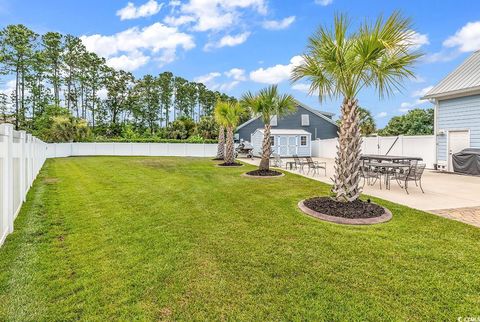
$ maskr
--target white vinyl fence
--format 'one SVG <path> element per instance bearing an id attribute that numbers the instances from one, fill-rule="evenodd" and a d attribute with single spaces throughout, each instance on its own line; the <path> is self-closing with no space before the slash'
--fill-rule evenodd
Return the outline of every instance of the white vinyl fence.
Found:
<path id="1" fill-rule="evenodd" d="M 370 137 L 363 137 L 362 149 L 362 153 L 367 154 L 374 154 L 389 155 L 402 156 L 421 157 L 428 168 L 433 168 L 436 161 L 436 148 L 435 136 L 431 135 L 426 135 L 424 136 L 414 136 Z M 336 158 L 337 139 L 318 140 L 312 141 L 312 156 L 327 158 Z"/>
<path id="2" fill-rule="evenodd" d="M 214 157 L 217 152 L 217 144 L 204 144 L 182 143 L 55 143 L 48 144 L 47 153 L 47 158 L 53 158 L 75 156 L 176 156 L 199 157 Z"/>
<path id="3" fill-rule="evenodd" d="M 14 221 L 19 212 L 23 202 L 24 202 L 28 191 L 45 161 L 46 157 L 47 145 L 42 141 L 23 131 L 14 131 L 12 124 L 0 124 L 0 228 L 0 246 L 3 243 L 7 235 L 13 231 Z"/>

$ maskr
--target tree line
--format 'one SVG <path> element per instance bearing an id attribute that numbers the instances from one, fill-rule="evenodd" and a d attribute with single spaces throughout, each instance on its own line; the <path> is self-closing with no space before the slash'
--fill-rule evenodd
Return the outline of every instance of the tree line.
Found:
<path id="1" fill-rule="evenodd" d="M 80 38 L 70 35 L 63 35 L 57 32 L 50 32 L 40 35 L 23 25 L 9 25 L 0 31 L 0 74 L 6 87 L 13 84 L 12 91 L 0 93 L 0 111 L 3 122 L 12 122 L 17 130 L 27 130 L 37 134 L 45 123 L 45 114 L 52 113 L 46 118 L 69 114 L 69 118 L 86 120 L 93 135 L 100 137 L 119 137 L 126 131 L 131 131 L 140 136 L 168 136 L 169 129 L 176 120 L 200 122 L 203 117 L 211 118 L 216 100 L 236 101 L 236 99 L 220 92 L 210 90 L 202 83 L 191 82 L 168 71 L 163 72 L 158 75 L 145 75 L 137 79 L 129 72 L 108 67 L 105 59 L 87 50 Z M 204 121 L 207 125 L 212 122 Z"/>

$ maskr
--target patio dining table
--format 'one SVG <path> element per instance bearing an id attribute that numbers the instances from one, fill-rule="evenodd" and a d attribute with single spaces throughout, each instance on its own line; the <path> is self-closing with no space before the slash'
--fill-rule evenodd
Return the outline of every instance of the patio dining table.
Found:
<path id="1" fill-rule="evenodd" d="M 360 160 L 370 161 L 374 160 L 381 161 L 398 162 L 403 161 L 422 161 L 424 160 L 420 157 L 400 156 L 385 155 L 373 154 L 364 154 L 360 156 Z"/>
<path id="2" fill-rule="evenodd" d="M 410 164 L 395 162 L 367 162 L 363 165 L 376 168 L 380 168 L 384 169 L 384 173 L 380 172 L 382 171 L 378 172 L 380 175 L 380 177 L 383 173 L 384 177 L 384 181 L 387 189 L 390 189 L 390 174 L 399 169 L 401 169 L 410 168 Z"/>

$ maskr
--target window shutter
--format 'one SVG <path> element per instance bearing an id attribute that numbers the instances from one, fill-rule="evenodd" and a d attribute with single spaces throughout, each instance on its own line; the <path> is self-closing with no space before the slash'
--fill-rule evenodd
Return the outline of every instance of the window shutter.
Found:
<path id="1" fill-rule="evenodd" d="M 301 117 L 301 125 L 303 126 L 307 126 L 311 125 L 309 123 L 309 115 L 307 114 L 302 114 Z"/>
<path id="2" fill-rule="evenodd" d="M 277 115 L 275 115 L 271 117 L 270 124 L 272 126 L 277 126 Z"/>

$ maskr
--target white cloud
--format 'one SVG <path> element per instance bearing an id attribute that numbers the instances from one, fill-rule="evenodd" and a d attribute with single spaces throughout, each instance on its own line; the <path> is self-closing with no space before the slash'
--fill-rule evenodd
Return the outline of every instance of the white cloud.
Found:
<path id="1" fill-rule="evenodd" d="M 172 16 L 168 16 L 164 18 L 164 22 L 169 25 L 174 26 L 180 26 L 195 21 L 195 18 L 191 16 L 187 16 L 183 15 L 181 16 L 176 17 Z"/>
<path id="2" fill-rule="evenodd" d="M 246 80 L 245 71 L 244 69 L 237 68 L 233 68 L 224 73 L 227 77 L 231 78 L 237 81 L 244 81 Z"/>
<path id="3" fill-rule="evenodd" d="M 419 75 L 415 75 L 414 77 L 410 77 L 410 80 L 414 83 L 425 83 L 426 81 L 427 80 L 423 77 Z"/>
<path id="4" fill-rule="evenodd" d="M 265 68 L 260 68 L 254 71 L 250 72 L 250 79 L 255 82 L 269 84 L 277 84 L 283 81 L 290 79 L 291 72 L 294 67 L 302 64 L 303 60 L 302 56 L 293 56 L 288 65 L 283 65 L 279 64 L 271 67 Z"/>
<path id="5" fill-rule="evenodd" d="M 243 43 L 247 40 L 250 35 L 250 32 L 245 32 L 243 33 L 232 36 L 233 35 L 227 35 L 221 38 L 219 41 L 215 42 L 210 42 L 205 45 L 203 49 L 207 51 L 213 48 L 232 47 L 239 45 Z"/>
<path id="6" fill-rule="evenodd" d="M 195 22 L 193 29 L 197 31 L 202 31 L 221 30 L 236 25 L 240 20 L 241 16 L 240 9 L 250 9 L 264 16 L 268 11 L 267 5 L 265 0 L 189 0 L 189 1 L 178 6 L 177 1 L 173 7 L 178 14 L 186 16 L 192 17 Z"/>
<path id="7" fill-rule="evenodd" d="M 443 62 L 447 62 L 453 60 L 458 57 L 461 53 L 459 51 L 453 50 L 441 50 L 441 51 L 431 54 L 426 55 L 423 59 L 425 62 L 430 63 Z"/>
<path id="8" fill-rule="evenodd" d="M 415 101 L 411 102 L 403 102 L 400 104 L 400 108 L 398 110 L 403 113 L 407 112 L 412 109 L 415 108 L 419 107 L 420 105 L 428 103 L 428 100 L 426 100 L 416 99 Z"/>
<path id="9" fill-rule="evenodd" d="M 115 57 L 119 59 L 113 61 L 119 64 L 121 60 L 126 63 L 127 58 L 119 58 L 126 53 L 137 59 L 137 64 L 140 64 L 140 57 L 137 52 L 143 51 L 145 56 L 145 51 L 149 52 L 149 55 L 153 55 L 155 59 L 163 63 L 167 63 L 175 60 L 177 48 L 182 48 L 186 51 L 196 47 L 192 36 L 178 31 L 177 27 L 169 27 L 157 22 L 141 29 L 137 27 L 131 28 L 113 35 L 108 36 L 99 34 L 80 37 L 82 41 L 89 51 L 92 51 L 108 59 Z M 133 62 L 130 66 L 134 66 Z"/>
<path id="10" fill-rule="evenodd" d="M 412 94 L 412 97 L 422 97 L 434 87 L 435 86 L 428 86 L 416 91 L 415 90 Z"/>
<path id="11" fill-rule="evenodd" d="M 118 70 L 133 71 L 148 63 L 150 59 L 150 57 L 144 55 L 140 52 L 137 51 L 129 54 L 125 54 L 115 57 L 110 58 L 106 60 L 107 65 Z"/>
<path id="12" fill-rule="evenodd" d="M 216 78 L 221 76 L 221 73 L 217 72 L 210 72 L 210 73 L 196 77 L 194 80 L 196 82 L 205 84 L 207 86 L 212 85 L 213 80 Z"/>
<path id="13" fill-rule="evenodd" d="M 450 61 L 458 57 L 461 53 L 474 51 L 480 49 L 480 20 L 475 22 L 470 22 L 465 25 L 460 29 L 453 35 L 447 38 L 443 43 L 443 49 L 438 52 L 431 54 L 425 56 L 423 60 L 429 63 L 441 62 L 445 62 Z"/>
<path id="14" fill-rule="evenodd" d="M 383 118 L 387 116 L 388 114 L 388 113 L 384 111 L 379 113 L 374 117 L 379 118 Z"/>
<path id="15" fill-rule="evenodd" d="M 15 91 L 15 86 L 16 82 L 15 79 L 13 79 L 8 81 L 4 84 L 3 88 L 0 89 L 0 93 L 2 93 L 8 96 L 14 91 Z"/>
<path id="16" fill-rule="evenodd" d="M 127 6 L 117 11 L 117 16 L 119 16 L 121 20 L 127 20 L 140 18 L 144 17 L 148 17 L 156 14 L 160 11 L 163 5 L 154 0 L 150 0 L 137 8 L 132 2 L 128 2 Z"/>
<path id="17" fill-rule="evenodd" d="M 444 46 L 449 48 L 456 47 L 461 52 L 469 52 L 474 51 L 480 49 L 480 20 L 475 22 L 469 22 L 459 30 L 452 36 L 446 39 L 443 43 Z"/>
<path id="18" fill-rule="evenodd" d="M 401 103 L 399 110 L 400 112 L 405 113 L 412 109 L 414 105 L 413 103 L 406 102 L 402 102 L 404 103 Z"/>
<path id="19" fill-rule="evenodd" d="M 330 5 L 333 1 L 334 0 L 315 0 L 315 3 L 319 5 L 324 6 Z"/>
<path id="20" fill-rule="evenodd" d="M 421 34 L 417 32 L 413 31 L 412 32 L 409 41 L 410 46 L 411 44 L 411 49 L 415 50 L 418 49 L 424 45 L 426 45 L 430 44 L 428 37 L 426 34 Z"/>
<path id="21" fill-rule="evenodd" d="M 288 28 L 295 20 L 297 18 L 294 16 L 290 16 L 278 21 L 276 20 L 268 20 L 263 22 L 263 26 L 265 29 L 272 30 L 279 30 Z"/>
<path id="22" fill-rule="evenodd" d="M 100 99 L 105 100 L 108 96 L 108 90 L 105 88 L 101 88 L 97 93 L 97 95 Z"/>
<path id="23" fill-rule="evenodd" d="M 223 74 L 219 72 L 211 72 L 207 74 L 194 78 L 194 81 L 205 84 L 209 88 L 213 90 L 217 90 L 225 92 L 229 91 L 235 87 L 241 82 L 246 80 L 245 71 L 244 69 L 237 68 L 233 68 L 224 72 L 223 75 L 229 80 L 224 80 L 224 82 L 216 82 Z"/>
<path id="24" fill-rule="evenodd" d="M 218 90 L 222 92 L 227 92 L 231 90 L 235 87 L 241 82 L 235 80 L 233 81 L 224 83 L 215 85 L 211 88 L 214 90 Z"/>
<path id="25" fill-rule="evenodd" d="M 292 89 L 308 94 L 309 94 L 310 86 L 309 84 L 303 83 L 296 83 L 292 85 Z"/>

